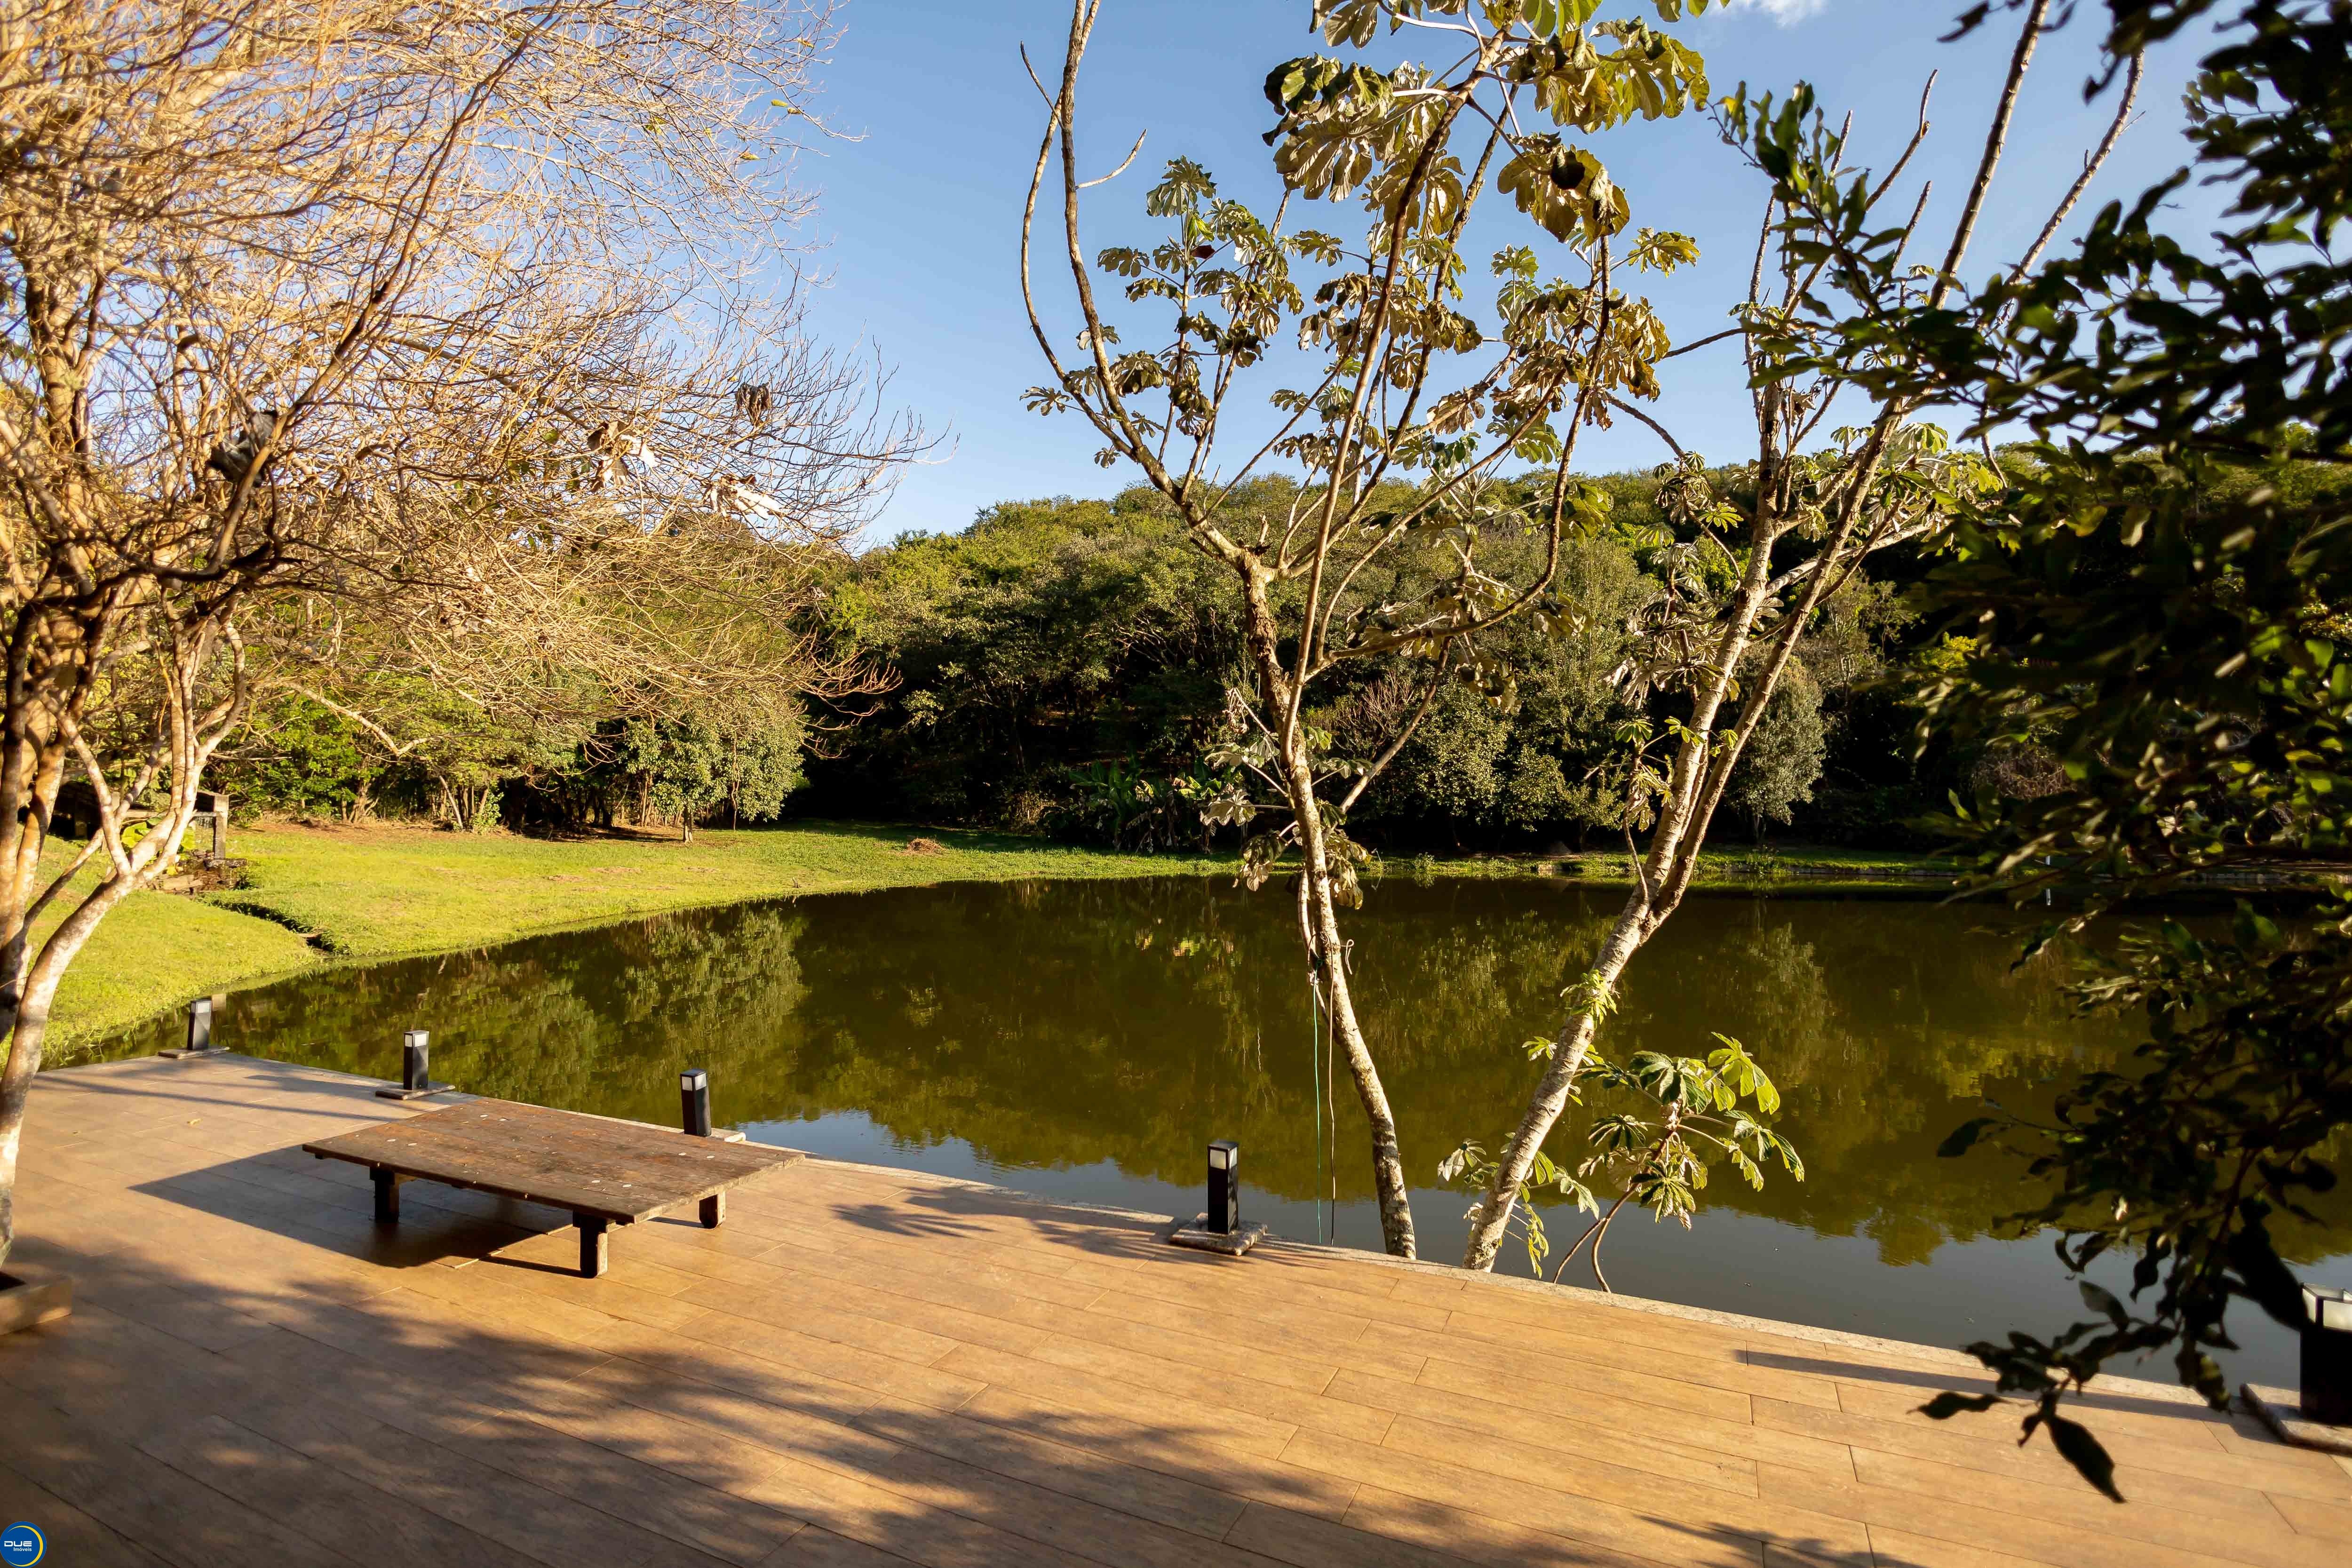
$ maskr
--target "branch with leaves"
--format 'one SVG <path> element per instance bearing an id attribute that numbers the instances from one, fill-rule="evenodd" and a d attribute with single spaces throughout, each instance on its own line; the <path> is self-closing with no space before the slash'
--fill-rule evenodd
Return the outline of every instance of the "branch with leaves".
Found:
<path id="1" fill-rule="evenodd" d="M 1077 156 L 1079 65 L 1102 14 L 1101 0 L 1074 0 L 1058 87 L 1036 82 L 1047 111 L 1024 213 L 1020 275 L 1029 318 L 1051 378 L 1027 395 L 1037 413 L 1082 416 L 1100 437 L 1103 466 L 1132 465 L 1173 508 L 1195 545 L 1235 574 L 1250 671 L 1207 811 L 1218 821 L 1278 809 L 1286 824 L 1252 838 L 1244 879 L 1260 882 L 1284 849 L 1302 861 L 1302 939 L 1369 1122 L 1386 1247 L 1411 1257 L 1414 1238 L 1395 1122 L 1353 1003 L 1338 911 L 1353 904 L 1362 851 L 1347 838 L 1346 814 L 1411 737 L 1427 701 L 1376 758 L 1343 764 L 1307 714 L 1316 691 L 1346 666 L 1403 665 L 1416 689 L 1466 679 L 1499 705 L 1515 698 L 1511 671 L 1477 651 L 1481 636 L 1520 616 L 1570 629 L 1552 591 L 1564 536 L 1602 521 L 1606 497 L 1571 471 L 1580 434 L 1629 401 L 1656 397 L 1655 364 L 1670 345 L 1654 312 L 1624 281 L 1696 259 L 1686 237 L 1630 226 L 1630 204 L 1583 140 L 1633 120 L 1675 116 L 1706 100 L 1698 56 L 1644 20 L 1591 21 L 1593 5 L 1430 0 L 1318 0 L 1310 16 L 1329 46 L 1361 52 L 1381 31 L 1416 27 L 1452 58 L 1382 69 L 1347 55 L 1313 55 L 1278 64 L 1265 79 L 1279 197 L 1269 215 L 1235 199 L 1192 159 L 1172 158 L 1143 205 L 1169 231 L 1156 243 L 1080 249 L 1079 195 L 1094 184 Z M 1464 226 L 1489 191 L 1507 198 L 1558 250 L 1551 266 L 1528 244 L 1493 256 L 1494 310 L 1483 322 L 1471 312 Z M 1051 329 L 1035 275 L 1038 203 L 1058 170 L 1061 243 L 1076 331 Z M 1296 342 L 1307 374 L 1263 394 L 1269 433 L 1234 447 L 1235 400 L 1283 342 Z M 1451 563 L 1408 598 L 1376 598 L 1370 585 L 1399 580 L 1379 567 L 1408 548 Z M 1354 240 L 1292 221 L 1307 202 L 1358 207 Z M 1536 465 L 1548 481 L 1532 506 L 1497 482 L 1504 465 Z M 1490 570 L 1495 539 L 1536 544 L 1528 566 Z M 1662 22 L 1705 9 L 1704 0 L 1658 0 Z"/>
<path id="2" fill-rule="evenodd" d="M 1628 1203 L 1689 1229 L 1714 1161 L 1726 1160 L 1758 1192 L 1765 1185 L 1764 1163 L 1776 1158 L 1793 1180 L 1804 1180 L 1803 1165 L 1791 1144 L 1760 1118 L 1778 1114 L 1780 1090 L 1740 1041 L 1717 1033 L 1717 1047 L 1702 1059 L 1640 1051 L 1621 1067 L 1593 1056 L 1579 1085 L 1618 1091 L 1643 1102 L 1645 1115 L 1622 1110 L 1595 1118 L 1587 1131 L 1588 1156 L 1570 1171 L 1541 1154 L 1520 1186 L 1516 1221 L 1522 1228 L 1531 1269 L 1540 1277 L 1550 1250 L 1549 1238 L 1535 1199 L 1547 1192 L 1570 1199 L 1592 1221 L 1551 1269 L 1555 1284 L 1582 1251 L 1599 1286 L 1611 1291 L 1600 1258 L 1610 1227 Z M 1440 1180 L 1482 1188 L 1493 1180 L 1496 1163 L 1475 1142 L 1466 1141 L 1439 1164 Z M 1589 1183 L 1599 1173 L 1614 1179 L 1620 1191 L 1604 1214 Z M 1549 1055 L 1552 1041 L 1537 1038 L 1527 1045 L 1531 1059 Z"/>

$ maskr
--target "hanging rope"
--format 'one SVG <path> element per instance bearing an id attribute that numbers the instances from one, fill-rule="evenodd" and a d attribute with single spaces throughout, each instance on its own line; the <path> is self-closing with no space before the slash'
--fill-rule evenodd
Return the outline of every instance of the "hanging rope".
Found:
<path id="1" fill-rule="evenodd" d="M 1328 1145 L 1325 1167 L 1329 1205 L 1328 1239 L 1336 1244 L 1338 1211 L 1336 1170 L 1337 1159 L 1337 1109 L 1335 1078 L 1336 1032 L 1336 1011 L 1328 1005 L 1323 1011 L 1323 1096 L 1329 1111 L 1327 1121 Z"/>
<path id="2" fill-rule="evenodd" d="M 1314 968 L 1309 971 L 1311 1017 L 1310 1035 L 1311 1088 L 1315 1101 L 1315 1127 L 1317 1166 L 1315 1192 L 1317 1238 L 1318 1244 L 1330 1239 L 1325 1233 L 1324 1191 L 1326 1186 L 1324 1105 L 1326 1095 L 1326 1066 L 1324 1061 L 1325 1017 L 1319 974 Z"/>

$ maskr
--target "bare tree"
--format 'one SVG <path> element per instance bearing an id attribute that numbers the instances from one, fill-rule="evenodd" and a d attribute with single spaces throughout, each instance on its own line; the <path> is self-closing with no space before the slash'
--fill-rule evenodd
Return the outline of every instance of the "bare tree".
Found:
<path id="1" fill-rule="evenodd" d="M 420 670 L 525 685 L 558 665 L 675 687 L 774 663 L 753 631 L 794 544 L 836 538 L 881 491 L 909 432 L 864 411 L 858 376 L 802 346 L 792 310 L 757 278 L 805 205 L 788 180 L 792 140 L 829 35 L 823 7 L 708 0 L 562 0 L 519 9 L 461 0 L 0 1 L 0 521 L 8 658 L 0 735 L 0 1245 L 5 1261 L 22 1121 L 58 981 L 109 910 L 172 867 L 210 758 L 238 722 L 257 685 L 333 668 L 337 630 L 359 614 Z M 52 809 L 68 769 L 84 775 L 98 800 L 98 830 L 70 868 L 42 864 Z M 698 595 L 698 615 L 735 607 L 714 637 L 682 624 L 679 605 Z"/>
<path id="2" fill-rule="evenodd" d="M 1744 476 L 1754 496 L 1745 509 L 1714 494 L 1700 462 L 1654 422 L 1677 458 L 1663 499 L 1671 518 L 1739 566 L 1736 588 L 1718 600 L 1703 595 L 1663 599 L 1633 678 L 1685 696 L 1688 714 L 1632 738 L 1627 841 L 1638 880 L 1591 965 L 1570 987 L 1564 1026 L 1537 1054 L 1545 1064 L 1520 1117 L 1493 1158 L 1465 1143 L 1479 1191 L 1463 1265 L 1489 1268 L 1538 1163 L 1544 1141 L 1577 1093 L 1628 964 L 1678 908 L 1737 766 L 1822 607 L 1853 581 L 1871 553 L 1933 533 L 1965 493 L 2000 486 L 1992 462 L 1952 451 L 1913 399 L 1873 399 L 1839 375 L 1840 236 L 1876 235 L 1874 286 L 1934 310 L 1954 289 L 2000 161 L 2020 90 L 2048 19 L 2049 0 L 2020 0 L 2026 14 L 1963 207 L 1937 264 L 1909 268 L 1903 259 L 1927 203 L 1925 185 L 1899 224 L 1877 216 L 1928 133 L 1927 91 L 1910 141 L 1884 174 L 1845 166 L 1848 125 L 1831 132 L 1804 87 L 1779 103 L 1740 91 L 1718 110 L 1725 137 L 1773 181 L 1747 295 L 1734 327 L 1673 350 L 1665 359 L 1728 339 L 1739 340 L 1753 392 L 1759 454 Z M 2131 111 L 2130 95 L 2033 248 L 2038 253 L 2112 150 Z M 1818 446 L 1830 414 L 1842 401 L 1864 416 Z M 1646 847 L 1634 841 L 1635 816 L 1652 823 Z M 1790 177 L 1808 170 L 1829 176 L 1811 184 Z"/>
<path id="3" fill-rule="evenodd" d="M 1078 411 L 1103 437 L 1102 464 L 1131 463 L 1174 509 L 1196 545 L 1235 574 L 1252 684 L 1234 694 L 1228 784 L 1206 812 L 1235 823 L 1270 808 L 1282 825 L 1248 840 L 1244 876 L 1255 885 L 1290 850 L 1300 856 L 1299 921 L 1311 973 L 1369 1124 L 1385 1247 L 1411 1258 L 1415 1238 L 1395 1120 L 1353 1003 L 1340 910 L 1353 904 L 1363 852 L 1346 834 L 1346 814 L 1407 742 L 1444 682 L 1465 679 L 1507 704 L 1510 676 L 1477 647 L 1480 635 L 1514 616 L 1541 616 L 1568 629 L 1550 589 L 1564 532 L 1600 521 L 1606 498 L 1571 474 L 1580 432 L 1657 390 L 1653 368 L 1668 342 L 1648 303 L 1622 289 L 1633 272 L 1673 269 L 1696 254 L 1684 236 L 1627 228 L 1629 206 L 1596 155 L 1567 139 L 1706 101 L 1697 57 L 1643 21 L 1574 24 L 1573 8 L 1349 1 L 1313 7 L 1326 40 L 1354 50 L 1406 27 L 1444 62 L 1379 70 L 1355 60 L 1313 56 L 1278 65 L 1267 80 L 1283 203 L 1268 219 L 1225 195 L 1198 163 L 1175 158 L 1145 204 L 1172 232 L 1152 249 L 1114 246 L 1089 260 L 1079 243 L 1082 173 L 1077 144 L 1079 66 L 1101 13 L 1100 0 L 1074 0 L 1060 80 L 1049 106 L 1024 219 L 1023 288 L 1052 381 L 1030 395 L 1039 412 Z M 1311 694 L 1344 667 L 1374 659 L 1412 668 L 1410 716 L 1377 757 L 1341 758 L 1307 718 Z M 1570 277 L 1551 277 L 1530 245 L 1501 252 L 1493 334 L 1457 307 L 1471 270 L 1458 246 L 1470 213 L 1491 188 L 1560 245 Z M 1047 322 L 1031 272 L 1038 199 L 1058 159 L 1063 249 L 1077 318 L 1075 358 Z M 1270 392 L 1262 422 L 1234 412 L 1243 377 L 1295 335 L 1307 384 Z M 1138 305 L 1173 318 L 1158 347 L 1126 349 L 1095 289 L 1098 272 Z M 1361 201 L 1360 241 L 1285 226 L 1293 198 Z M 1381 566 L 1408 550 L 1447 559 L 1449 567 L 1393 602 L 1377 597 L 1408 580 Z M 1533 465 L 1547 477 L 1539 503 L 1524 509 L 1495 480 L 1504 464 Z M 1659 0 L 1668 21 L 1705 1 Z M 1319 284 L 1294 278 L 1294 264 L 1323 269 Z"/>

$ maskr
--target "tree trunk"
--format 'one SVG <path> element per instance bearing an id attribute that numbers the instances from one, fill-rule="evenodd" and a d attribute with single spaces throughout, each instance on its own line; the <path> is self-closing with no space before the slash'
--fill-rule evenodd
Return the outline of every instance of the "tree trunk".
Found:
<path id="1" fill-rule="evenodd" d="M 1353 1084 L 1370 1124 L 1375 1190 L 1379 1203 L 1385 1251 L 1403 1258 L 1418 1257 L 1408 1189 L 1394 1115 L 1354 1009 L 1347 973 L 1347 946 L 1340 931 L 1332 888 L 1328 853 L 1302 727 L 1290 719 L 1291 684 L 1279 661 L 1278 623 L 1269 598 L 1267 575 L 1253 561 L 1243 575 L 1248 640 L 1258 668 L 1264 708 L 1283 722 L 1276 733 L 1286 797 L 1298 827 L 1310 925 L 1304 933 L 1310 957 L 1326 978 L 1333 1020 Z"/>
<path id="2" fill-rule="evenodd" d="M 1587 972 L 1585 996 L 1553 1050 L 1549 1064 L 1501 1155 L 1494 1181 L 1471 1213 L 1471 1228 L 1463 1260 L 1464 1268 L 1491 1270 L 1533 1155 L 1564 1110 L 1591 1049 L 1602 1007 L 1598 998 L 1612 994 L 1627 964 L 1655 927 L 1647 894 L 1638 887 L 1630 896 L 1593 966 Z"/>
<path id="3" fill-rule="evenodd" d="M 1317 827 L 1306 875 L 1318 945 L 1327 958 L 1323 966 L 1332 1017 L 1350 1076 L 1370 1124 L 1372 1161 L 1385 1251 L 1408 1260 L 1418 1256 L 1404 1165 L 1394 1116 L 1356 1015 L 1348 975 L 1347 946 L 1341 936 L 1321 834 Z"/>
<path id="4" fill-rule="evenodd" d="M 1565 1109 L 1627 963 L 1677 907 L 1717 800 L 1753 719 L 1769 700 L 1781 667 L 1773 665 L 1747 694 L 1749 711 L 1717 752 L 1706 740 L 1734 690 L 1756 625 L 1769 595 L 1771 547 L 1780 531 L 1760 504 L 1755 541 L 1734 613 L 1717 646 L 1714 675 L 1694 709 L 1637 881 L 1600 953 L 1579 984 L 1576 1007 L 1555 1043 L 1546 1070 L 1504 1148 L 1485 1192 L 1472 1209 L 1463 1267 L 1490 1270 L 1524 1183 L 1544 1142 Z M 1799 626 L 1819 595 L 1814 592 L 1795 623 Z"/>
<path id="5" fill-rule="evenodd" d="M 23 977 L 23 987 L 15 1013 L 5 1068 L 0 1069 L 0 1268 L 5 1268 L 15 1240 L 14 1193 L 29 1095 L 45 1051 L 47 1028 L 56 992 L 68 968 L 107 913 L 131 890 L 130 883 L 111 878 L 88 896 L 44 945 Z"/>

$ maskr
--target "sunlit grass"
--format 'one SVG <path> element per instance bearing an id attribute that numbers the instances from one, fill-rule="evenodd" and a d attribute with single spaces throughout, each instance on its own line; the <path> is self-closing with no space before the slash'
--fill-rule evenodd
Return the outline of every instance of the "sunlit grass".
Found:
<path id="1" fill-rule="evenodd" d="M 111 1034 L 197 996 L 343 958 L 373 959 L 484 946 L 534 933 L 751 899 L 953 881 L 1183 875 L 1231 870 L 1232 857 L 1116 855 L 1000 835 L 828 824 L 797 824 L 775 829 L 698 832 L 691 846 L 667 836 L 618 834 L 568 840 L 467 835 L 391 826 L 359 828 L 244 827 L 235 831 L 231 853 L 248 861 L 244 888 L 193 897 L 156 892 L 136 894 L 109 917 L 68 973 L 57 1005 L 53 1044 L 58 1050 Z M 929 854 L 907 848 L 918 834 L 940 847 Z"/>

